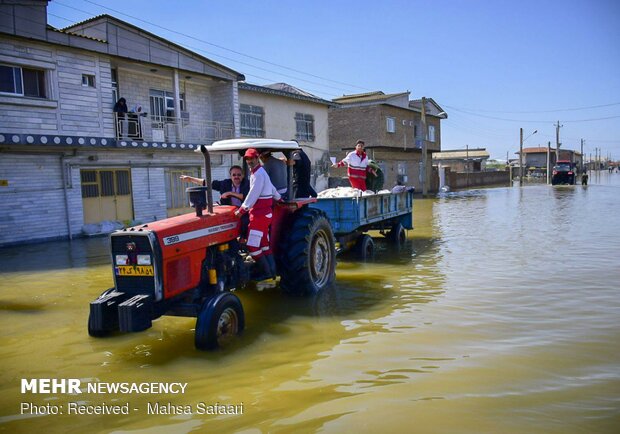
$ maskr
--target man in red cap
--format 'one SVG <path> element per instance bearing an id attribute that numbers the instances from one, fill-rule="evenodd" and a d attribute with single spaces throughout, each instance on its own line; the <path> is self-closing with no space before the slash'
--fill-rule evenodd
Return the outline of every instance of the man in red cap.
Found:
<path id="1" fill-rule="evenodd" d="M 253 258 L 257 265 L 253 279 L 258 280 L 276 277 L 276 268 L 269 241 L 269 230 L 272 218 L 273 206 L 273 199 L 280 200 L 281 196 L 272 184 L 268 175 L 259 162 L 259 154 L 256 149 L 250 148 L 245 152 L 244 157 L 251 171 L 250 180 L 250 189 L 239 209 L 235 213 L 238 217 L 249 211 L 250 218 L 247 245 L 249 255 Z"/>

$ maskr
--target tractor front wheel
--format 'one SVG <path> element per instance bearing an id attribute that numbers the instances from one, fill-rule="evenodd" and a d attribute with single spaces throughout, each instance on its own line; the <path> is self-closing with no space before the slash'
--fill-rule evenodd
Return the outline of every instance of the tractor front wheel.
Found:
<path id="1" fill-rule="evenodd" d="M 241 334 L 244 328 L 245 323 L 244 312 L 239 298 L 235 295 L 227 291 L 205 301 L 197 317 L 195 332 L 195 347 L 200 350 L 211 350 L 216 348 L 226 346 L 237 335 Z"/>

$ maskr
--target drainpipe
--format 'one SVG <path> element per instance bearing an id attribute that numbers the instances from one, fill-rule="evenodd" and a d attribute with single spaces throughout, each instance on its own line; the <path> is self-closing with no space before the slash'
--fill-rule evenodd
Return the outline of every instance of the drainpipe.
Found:
<path id="1" fill-rule="evenodd" d="M 72 241 L 72 230 L 70 217 L 68 196 L 67 185 L 68 185 L 65 161 L 65 156 L 63 153 L 60 157 L 60 161 L 62 177 L 65 206 L 66 222 L 67 222 L 68 236 L 69 240 Z"/>

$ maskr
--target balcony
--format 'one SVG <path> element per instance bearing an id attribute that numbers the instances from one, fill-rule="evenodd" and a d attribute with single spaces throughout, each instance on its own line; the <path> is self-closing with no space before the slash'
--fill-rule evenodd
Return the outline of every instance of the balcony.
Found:
<path id="1" fill-rule="evenodd" d="M 184 116 L 180 118 L 157 116 L 151 116 L 147 114 L 127 113 L 126 117 L 118 113 L 114 113 L 116 140 L 146 141 L 176 143 L 210 144 L 215 141 L 234 137 L 234 127 L 232 123 L 216 121 L 190 121 L 189 116 Z"/>

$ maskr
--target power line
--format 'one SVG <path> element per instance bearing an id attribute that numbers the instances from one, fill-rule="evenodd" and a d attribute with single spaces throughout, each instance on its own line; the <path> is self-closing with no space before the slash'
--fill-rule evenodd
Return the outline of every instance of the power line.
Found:
<path id="1" fill-rule="evenodd" d="M 233 62 L 253 68 L 254 68 L 281 76 L 332 89 L 338 90 L 342 90 L 342 88 L 337 87 L 326 84 L 320 83 L 291 75 L 254 65 L 249 63 L 234 59 L 186 44 L 181 44 L 186 48 L 209 55 L 211 57 L 221 58 Z M 334 97 L 341 96 L 338 94 L 328 92 L 328 91 L 305 88 L 306 90 Z M 276 82 L 280 80 L 270 78 L 262 77 L 255 74 L 248 73 L 244 73 L 244 75 L 250 75 L 268 82 Z M 50 15 L 73 23 L 73 20 L 51 13 L 48 14 Z M 76 9 L 81 12 L 88 13 L 87 12 Z M 137 54 L 140 53 L 134 50 L 132 50 Z M 145 46 L 147 44 L 141 44 Z M 125 49 L 129 49 L 126 46 Z"/>
<path id="2" fill-rule="evenodd" d="M 316 75 L 280 64 L 266 60 L 231 49 L 193 36 L 185 33 L 170 29 L 152 22 L 136 17 L 100 4 L 89 0 L 82 0 L 84 1 L 100 7 L 106 10 L 112 11 L 125 16 L 167 31 L 220 49 L 267 64 L 316 78 L 322 80 L 346 86 L 363 90 L 370 90 L 360 86 L 331 79 Z M 63 3 L 58 1 L 54 3 L 88 14 L 92 14 L 91 12 L 85 11 Z M 320 85 L 328 87 L 327 85 L 319 84 Z M 258 68 L 257 66 L 249 65 Z M 280 73 L 278 74 L 285 75 Z"/>
<path id="3" fill-rule="evenodd" d="M 613 103 L 603 104 L 590 106 L 571 108 L 567 108 L 547 110 L 529 111 L 501 111 L 491 110 L 477 109 L 461 108 L 461 110 L 465 110 L 471 112 L 493 113 L 510 114 L 528 114 L 547 113 L 551 113 L 569 111 L 575 111 L 592 109 L 597 108 L 609 107 L 613 106 L 620 105 L 620 102 Z M 443 106 L 454 109 L 458 108 L 448 105 L 443 105 Z"/>
<path id="4" fill-rule="evenodd" d="M 443 106 L 459 112 L 474 116 L 490 119 L 499 120 L 509 122 L 532 123 L 551 123 L 555 121 L 549 120 L 534 120 L 514 119 L 502 118 L 498 117 L 479 114 L 456 108 L 456 107 L 445 105 L 441 105 Z M 585 119 L 572 120 L 568 120 L 562 121 L 569 123 L 586 122 L 619 118 L 620 118 L 620 115 L 613 115 L 613 116 Z"/>

